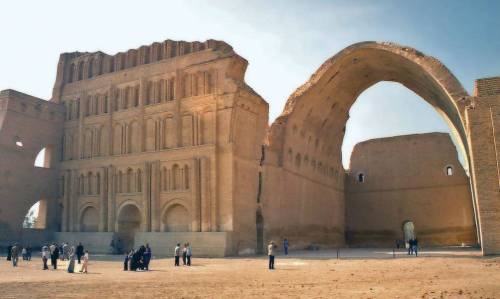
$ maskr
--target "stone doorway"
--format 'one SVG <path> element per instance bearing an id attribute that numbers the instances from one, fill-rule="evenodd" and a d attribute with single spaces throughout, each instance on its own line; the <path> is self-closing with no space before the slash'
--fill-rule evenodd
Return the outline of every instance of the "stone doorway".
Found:
<path id="1" fill-rule="evenodd" d="M 134 243 L 135 232 L 139 231 L 141 226 L 141 217 L 139 209 L 135 205 L 129 204 L 122 208 L 120 212 L 118 217 L 117 230 L 118 237 L 121 245 L 118 251 L 122 253 L 127 252 L 133 249 Z"/>
<path id="2" fill-rule="evenodd" d="M 403 231 L 405 246 L 407 249 L 409 246 L 409 240 L 415 238 L 415 229 L 414 224 L 412 221 L 408 220 L 403 223 Z"/>

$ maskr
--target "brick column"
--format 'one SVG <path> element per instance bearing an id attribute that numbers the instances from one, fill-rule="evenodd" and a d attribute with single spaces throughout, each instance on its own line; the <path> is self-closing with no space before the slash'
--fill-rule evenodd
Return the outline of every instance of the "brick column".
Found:
<path id="1" fill-rule="evenodd" d="M 63 201 L 63 212 L 62 227 L 62 231 L 66 232 L 70 231 L 70 223 L 69 219 L 70 215 L 70 211 L 71 193 L 73 189 L 72 186 L 72 178 L 71 171 L 68 170 L 64 172 L 65 181 Z"/>
<path id="2" fill-rule="evenodd" d="M 499 165 L 500 131 L 500 96 L 486 98 L 478 97 L 474 98 L 474 108 L 466 110 L 466 115 L 469 134 L 469 145 L 471 156 L 471 166 L 473 178 L 475 197 L 477 202 L 478 216 L 480 228 L 482 244 L 482 251 L 484 255 L 496 254 L 500 254 L 500 178 Z"/>
<path id="3" fill-rule="evenodd" d="M 77 203 L 79 195 L 78 194 L 79 190 L 78 173 L 76 170 L 72 170 L 71 173 L 71 179 L 72 191 L 70 195 L 71 196 L 69 202 L 69 210 L 68 231 L 69 231 L 73 232 L 78 231 L 76 223 L 77 223 Z"/>
<path id="4" fill-rule="evenodd" d="M 150 170 L 150 204 L 151 226 L 150 231 L 156 232 L 160 232 L 161 222 L 160 199 L 160 161 L 154 161 L 149 164 Z"/>
<path id="5" fill-rule="evenodd" d="M 209 159 L 205 157 L 200 157 L 200 191 L 201 227 L 201 231 L 208 232 L 212 230 L 212 206 L 210 194 L 210 190 L 211 186 L 210 181 L 210 163 Z"/>
<path id="6" fill-rule="evenodd" d="M 107 220 L 108 216 L 108 170 L 105 166 L 101 168 L 100 184 L 101 188 L 100 193 L 100 213 L 99 230 L 100 232 L 104 232 L 108 231 L 108 224 Z"/>
<path id="7" fill-rule="evenodd" d="M 107 221 L 108 225 L 108 231 L 110 232 L 114 232 L 115 230 L 116 204 L 115 206 L 115 189 L 116 171 L 115 167 L 110 165 L 108 168 L 108 193 L 107 191 L 108 197 L 108 201 L 107 199 L 108 207 L 107 211 L 108 213 Z"/>
<path id="8" fill-rule="evenodd" d="M 199 158 L 194 159 L 191 172 L 192 180 L 191 179 L 192 197 L 192 231 L 197 232 L 201 232 L 201 166 L 200 168 L 201 162 Z"/>

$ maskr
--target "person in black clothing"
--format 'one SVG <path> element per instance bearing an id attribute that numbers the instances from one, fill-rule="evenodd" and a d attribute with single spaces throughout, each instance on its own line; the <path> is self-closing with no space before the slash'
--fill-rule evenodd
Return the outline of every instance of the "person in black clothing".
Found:
<path id="1" fill-rule="evenodd" d="M 81 258 L 84 254 L 84 248 L 82 244 L 81 245 L 81 241 L 76 248 L 76 252 L 78 264 L 82 263 L 81 262 Z"/>
<path id="2" fill-rule="evenodd" d="M 7 261 L 11 261 L 12 254 L 11 250 L 12 252 L 12 245 L 9 245 L 7 248 Z"/>
<path id="3" fill-rule="evenodd" d="M 51 261 L 54 270 L 57 269 L 57 261 L 60 255 L 59 246 L 58 246 L 54 244 L 51 247 Z"/>
<path id="4" fill-rule="evenodd" d="M 413 251 L 414 251 L 416 256 L 418 256 L 418 240 L 416 237 L 413 241 Z"/>
<path id="5" fill-rule="evenodd" d="M 137 269 L 141 269 L 142 265 L 141 264 L 142 253 L 140 249 L 133 253 L 130 266 L 130 271 L 137 271 Z"/>
<path id="6" fill-rule="evenodd" d="M 414 239 L 410 239 L 409 241 L 408 254 L 409 255 L 413 255 L 414 245 Z"/>
<path id="7" fill-rule="evenodd" d="M 27 260 L 30 261 L 31 261 L 32 254 L 32 250 L 31 246 L 28 245 L 26 249 Z"/>
<path id="8" fill-rule="evenodd" d="M 143 270 L 145 270 L 145 255 L 146 249 L 144 245 L 141 245 L 138 251 L 138 257 L 137 255 L 138 261 L 138 269 Z"/>
<path id="9" fill-rule="evenodd" d="M 151 258 L 152 254 L 151 249 L 149 246 L 149 244 L 146 244 L 145 251 L 143 256 L 144 260 L 144 264 L 145 270 L 149 270 L 149 265 Z"/>

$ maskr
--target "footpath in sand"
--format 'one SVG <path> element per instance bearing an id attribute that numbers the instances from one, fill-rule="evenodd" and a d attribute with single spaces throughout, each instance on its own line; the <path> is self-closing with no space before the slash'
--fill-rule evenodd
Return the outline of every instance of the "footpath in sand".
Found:
<path id="1" fill-rule="evenodd" d="M 120 256 L 91 256 L 88 274 L 69 274 L 63 269 L 43 271 L 41 259 L 35 256 L 31 262 L 21 261 L 16 269 L 3 256 L 0 260 L 0 298 L 210 298 L 500 298 L 500 257 L 480 257 L 478 252 L 424 252 L 422 257 L 408 257 L 402 251 L 392 258 L 392 252 L 359 250 L 344 250 L 337 261 L 335 251 L 297 252 L 287 257 L 277 256 L 275 271 L 267 270 L 267 261 L 265 257 L 215 259 L 194 258 L 192 267 L 173 267 L 173 259 L 154 259 L 149 272 L 135 272 L 123 271 L 123 263 Z"/>

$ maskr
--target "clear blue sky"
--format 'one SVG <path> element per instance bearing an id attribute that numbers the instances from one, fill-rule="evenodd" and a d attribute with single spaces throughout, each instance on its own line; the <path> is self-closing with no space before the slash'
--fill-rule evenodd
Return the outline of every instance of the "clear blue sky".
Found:
<path id="1" fill-rule="evenodd" d="M 44 98 L 50 98 L 59 53 L 73 51 L 104 51 L 111 54 L 165 39 L 204 40 L 211 38 L 224 40 L 232 45 L 238 53 L 250 62 L 245 81 L 270 103 L 270 121 L 280 114 L 288 96 L 299 86 L 328 58 L 350 44 L 366 40 L 391 41 L 410 46 L 436 57 L 451 69 L 467 90 L 471 93 L 474 79 L 500 74 L 500 1 L 404 1 L 308 1 L 92 1 L 16 1 L 2 1 L 0 23 L 1 44 L 0 51 L 0 89 L 12 88 Z M 448 131 L 447 126 L 435 112 L 410 92 L 393 84 L 382 83 L 366 91 L 352 109 L 344 146 L 344 165 L 348 166 L 348 157 L 354 144 L 370 138 L 419 132 Z"/>

